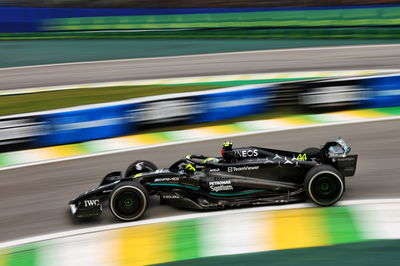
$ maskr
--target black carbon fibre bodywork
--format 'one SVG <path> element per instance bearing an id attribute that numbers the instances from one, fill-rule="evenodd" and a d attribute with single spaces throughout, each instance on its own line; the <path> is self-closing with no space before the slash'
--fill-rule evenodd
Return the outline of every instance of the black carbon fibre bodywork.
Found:
<path id="1" fill-rule="evenodd" d="M 107 182 L 103 180 L 102 185 L 83 194 L 70 201 L 70 205 L 73 215 L 79 218 L 100 215 L 102 207 L 102 202 L 107 199 L 114 187 L 123 182 L 139 182 L 149 194 L 158 195 L 162 202 L 181 208 L 200 210 L 213 210 L 234 207 L 255 206 L 271 204 L 279 204 L 303 201 L 307 198 L 305 191 L 305 177 L 311 168 L 323 165 L 330 165 L 339 172 L 342 178 L 354 175 L 357 161 L 357 155 L 342 155 L 334 158 L 327 153 L 332 145 L 337 145 L 336 142 L 329 142 L 321 148 L 317 154 L 311 154 L 255 147 L 243 147 L 225 151 L 222 157 L 204 160 L 208 157 L 201 155 L 189 155 L 184 159 L 178 161 L 168 168 L 147 170 L 143 172 L 139 166 L 136 175 L 115 178 Z M 187 171 L 188 164 L 193 168 Z"/>

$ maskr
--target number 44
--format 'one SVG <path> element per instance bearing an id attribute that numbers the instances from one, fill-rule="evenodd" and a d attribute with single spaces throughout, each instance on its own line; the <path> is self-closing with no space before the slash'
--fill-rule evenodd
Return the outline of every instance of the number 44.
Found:
<path id="1" fill-rule="evenodd" d="M 298 160 L 307 160 L 307 156 L 304 152 L 304 154 L 299 154 L 297 157 Z"/>

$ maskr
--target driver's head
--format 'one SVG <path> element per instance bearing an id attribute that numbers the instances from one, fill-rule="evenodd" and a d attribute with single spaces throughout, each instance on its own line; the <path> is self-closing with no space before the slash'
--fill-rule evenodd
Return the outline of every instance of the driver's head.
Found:
<path id="1" fill-rule="evenodd" d="M 203 162 L 203 163 L 208 164 L 215 164 L 219 162 L 220 160 L 217 158 L 211 157 L 206 158 Z"/>
<path id="2" fill-rule="evenodd" d="M 232 142 L 227 141 L 223 143 L 223 150 L 226 151 L 232 150 L 232 146 L 233 146 Z"/>
<path id="3" fill-rule="evenodd" d="M 233 145 L 232 142 L 227 141 L 223 143 L 223 146 L 221 150 L 221 154 L 224 159 L 228 159 L 230 161 L 234 156 L 232 158 L 233 153 L 232 148 Z"/>

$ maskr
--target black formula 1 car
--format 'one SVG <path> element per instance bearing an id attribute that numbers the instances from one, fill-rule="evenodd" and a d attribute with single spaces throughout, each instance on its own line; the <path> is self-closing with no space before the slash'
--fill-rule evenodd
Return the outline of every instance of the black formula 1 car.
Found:
<path id="1" fill-rule="evenodd" d="M 354 175 L 356 169 L 357 155 L 348 155 L 350 148 L 343 139 L 339 138 L 335 141 L 328 142 L 320 148 L 308 148 L 301 152 L 296 152 L 249 146 L 251 147 L 232 148 L 232 143 L 228 142 L 224 143 L 221 157 L 209 157 L 201 155 L 189 155 L 173 164 L 168 168 L 159 169 L 151 162 L 142 160 L 135 162 L 129 166 L 124 175 L 120 172 L 113 172 L 106 175 L 98 187 L 90 190 L 71 200 L 69 204 L 74 218 L 86 218 L 100 215 L 104 204 L 107 200 L 112 214 L 119 219 L 125 221 L 132 221 L 141 217 L 147 209 L 150 195 L 159 195 L 161 202 L 178 207 L 199 210 L 213 210 L 234 207 L 257 206 L 269 204 L 279 204 L 304 201 L 308 198 L 319 206 L 328 206 L 334 204 L 341 198 L 345 190 L 345 177 Z"/>

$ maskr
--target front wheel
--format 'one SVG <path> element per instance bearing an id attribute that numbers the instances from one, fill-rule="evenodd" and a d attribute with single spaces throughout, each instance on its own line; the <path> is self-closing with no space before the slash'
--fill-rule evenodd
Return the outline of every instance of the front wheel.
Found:
<path id="1" fill-rule="evenodd" d="M 146 190 L 140 183 L 134 182 L 123 182 L 115 187 L 111 193 L 109 201 L 110 209 L 113 215 L 119 219 L 123 221 L 133 221 L 139 219 L 143 215 L 146 210 L 148 206 L 148 194 Z"/>
<path id="2" fill-rule="evenodd" d="M 304 185 L 307 194 L 310 199 L 315 203 L 321 206 L 329 206 L 334 204 L 339 201 L 342 196 L 344 192 L 344 180 L 340 173 L 336 169 L 331 166 L 327 165 L 320 165 L 314 167 L 310 169 L 305 178 Z"/>

